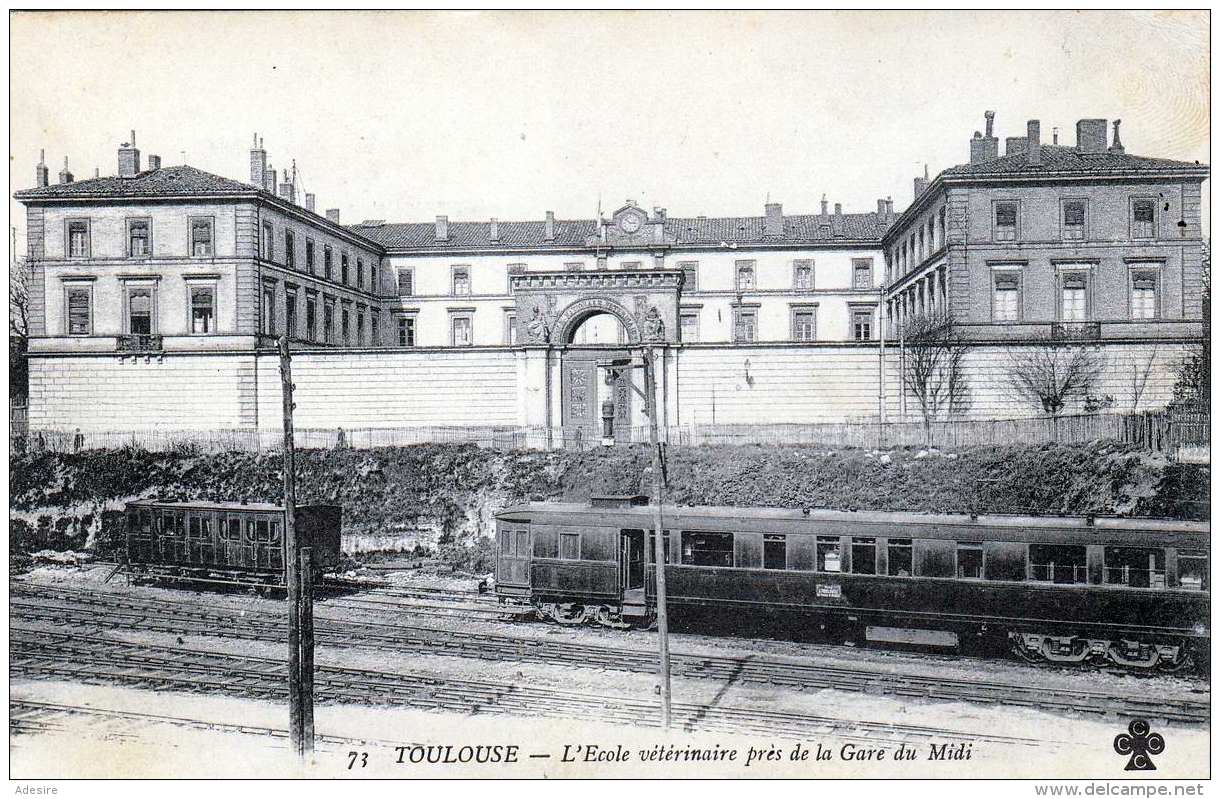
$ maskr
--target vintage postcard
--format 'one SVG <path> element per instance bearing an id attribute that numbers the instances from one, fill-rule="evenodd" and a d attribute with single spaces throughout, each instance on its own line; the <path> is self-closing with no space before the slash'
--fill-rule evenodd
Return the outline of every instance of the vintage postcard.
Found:
<path id="1" fill-rule="evenodd" d="M 939 780 L 954 795 L 986 790 L 1145 796 L 1150 779 L 1174 796 L 1202 795 L 1211 776 L 1210 599 L 1210 12 L 983 12 L 10 11 L 8 774 L 17 794 L 72 793 L 80 780 L 175 778 L 748 778 Z"/>

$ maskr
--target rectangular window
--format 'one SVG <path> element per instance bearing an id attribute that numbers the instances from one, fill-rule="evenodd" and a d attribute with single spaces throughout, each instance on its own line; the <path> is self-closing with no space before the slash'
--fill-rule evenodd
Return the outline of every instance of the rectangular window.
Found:
<path id="1" fill-rule="evenodd" d="M 994 216 L 993 241 L 1015 241 L 1017 237 L 1017 227 L 1018 205 L 1014 200 L 994 203 Z"/>
<path id="2" fill-rule="evenodd" d="M 698 566 L 734 567 L 733 533 L 683 531 L 681 535 L 682 547 L 682 564 Z"/>
<path id="3" fill-rule="evenodd" d="M 214 253 L 214 244 L 213 223 L 211 219 L 195 219 L 190 220 L 190 250 L 192 257 L 212 257 Z"/>
<path id="4" fill-rule="evenodd" d="M 977 579 L 983 579 L 983 550 L 981 542 L 957 542 L 956 553 L 956 574 L 958 578 Z"/>
<path id="5" fill-rule="evenodd" d="M 851 315 L 852 319 L 852 333 L 854 340 L 861 341 L 867 341 L 872 340 L 871 332 L 872 328 L 873 313 L 872 310 L 853 310 Z"/>
<path id="6" fill-rule="evenodd" d="M 853 267 L 853 288 L 858 290 L 862 289 L 867 290 L 873 288 L 873 259 L 852 259 Z"/>
<path id="7" fill-rule="evenodd" d="M 1136 588 L 1149 588 L 1160 589 L 1165 588 L 1164 549 L 1151 548 L 1106 546 L 1104 550 L 1104 584 L 1121 585 Z"/>
<path id="8" fill-rule="evenodd" d="M 275 291 L 273 287 L 269 286 L 265 286 L 262 295 L 262 313 L 263 333 L 266 335 L 275 335 L 274 303 Z"/>
<path id="9" fill-rule="evenodd" d="M 145 258 L 151 256 L 151 221 L 147 219 L 128 220 L 128 256 L 135 258 Z"/>
<path id="10" fill-rule="evenodd" d="M 757 340 L 757 309 L 738 308 L 733 311 L 735 316 L 734 329 L 734 340 L 738 342 L 752 342 Z"/>
<path id="11" fill-rule="evenodd" d="M 530 557 L 532 553 L 530 542 L 530 534 L 528 529 L 524 530 L 519 530 L 515 531 L 516 557 Z"/>
<path id="12" fill-rule="evenodd" d="M 792 311 L 792 337 L 794 341 L 814 341 L 816 337 L 816 310 L 812 308 L 799 308 Z"/>
<path id="13" fill-rule="evenodd" d="M 794 263 L 793 285 L 795 290 L 810 290 L 814 288 L 813 261 L 801 260 Z"/>
<path id="14" fill-rule="evenodd" d="M 678 267 L 683 274 L 682 291 L 687 292 L 694 292 L 698 290 L 698 262 L 679 262 Z"/>
<path id="15" fill-rule="evenodd" d="M 1083 273 L 1066 273 L 1061 276 L 1061 320 L 1066 321 L 1082 321 L 1087 319 L 1087 276 Z"/>
<path id="16" fill-rule="evenodd" d="M 415 317 L 400 317 L 398 320 L 398 346 L 403 347 L 415 347 Z"/>
<path id="17" fill-rule="evenodd" d="M 1137 238 L 1155 238 L 1155 201 L 1150 199 L 1133 200 L 1132 209 L 1133 218 L 1132 229 L 1132 237 Z"/>
<path id="18" fill-rule="evenodd" d="M 1178 549 L 1178 585 L 1180 589 L 1205 591 L 1209 589 L 1208 556 L 1206 550 L 1198 550 Z"/>
<path id="19" fill-rule="evenodd" d="M 261 246 L 261 255 L 264 260 L 270 261 L 274 261 L 274 249 L 273 228 L 272 223 L 268 222 L 263 224 L 263 232 Z"/>
<path id="20" fill-rule="evenodd" d="M 559 558 L 567 560 L 580 560 L 580 535 L 577 533 L 559 533 Z"/>
<path id="21" fill-rule="evenodd" d="M 778 534 L 765 534 L 763 538 L 763 568 L 771 570 L 783 570 L 787 568 L 786 549 L 786 536 Z"/>
<path id="22" fill-rule="evenodd" d="M 153 289 L 149 287 L 127 287 L 127 333 L 134 335 L 151 335 L 154 331 L 153 300 Z"/>
<path id="23" fill-rule="evenodd" d="M 505 313 L 505 334 L 504 338 L 505 344 L 512 346 L 517 343 L 517 320 L 516 313 Z"/>
<path id="24" fill-rule="evenodd" d="M 364 273 L 363 269 L 364 267 L 362 258 L 358 257 L 356 261 L 356 268 L 357 288 L 364 289 Z"/>
<path id="25" fill-rule="evenodd" d="M 306 294 L 306 325 L 305 338 L 310 341 L 316 340 L 317 322 L 317 302 L 316 297 Z"/>
<path id="26" fill-rule="evenodd" d="M 356 342 L 357 346 L 361 346 L 365 344 L 365 314 L 363 310 L 357 310 L 356 315 Z"/>
<path id="27" fill-rule="evenodd" d="M 889 576 L 907 577 L 912 576 L 912 539 L 888 539 L 887 548 L 887 571 Z"/>
<path id="28" fill-rule="evenodd" d="M 332 300 L 324 301 L 323 336 L 323 341 L 327 344 L 334 344 L 335 315 L 335 306 Z"/>
<path id="29" fill-rule="evenodd" d="M 751 261 L 736 261 L 736 287 L 738 291 L 745 291 L 752 290 L 756 287 L 755 274 L 755 262 Z"/>
<path id="30" fill-rule="evenodd" d="M 341 283 L 348 286 L 350 277 L 349 270 L 349 257 L 347 252 L 341 252 Z"/>
<path id="31" fill-rule="evenodd" d="M 868 537 L 853 538 L 851 545 L 852 558 L 851 563 L 852 573 L 859 574 L 876 574 L 876 539 Z"/>
<path id="32" fill-rule="evenodd" d="M 468 267 L 454 267 L 452 270 L 452 295 L 459 296 L 469 295 L 471 291 L 470 273 Z"/>
<path id="33" fill-rule="evenodd" d="M 647 563 L 655 563 L 656 534 L 654 530 L 649 530 L 647 538 L 646 551 L 646 557 Z M 662 540 L 664 562 L 668 563 L 672 562 L 671 555 L 671 531 L 665 529 Z"/>
<path id="34" fill-rule="evenodd" d="M 1064 200 L 1062 204 L 1062 237 L 1066 240 L 1083 240 L 1085 236 L 1086 204 L 1085 200 Z"/>
<path id="35" fill-rule="evenodd" d="M 340 343 L 344 346 L 350 345 L 350 311 L 345 306 L 341 311 L 341 330 Z"/>
<path id="36" fill-rule="evenodd" d="M 327 244 L 324 248 L 324 277 L 328 280 L 332 280 L 333 268 L 333 253 L 330 246 Z"/>
<path id="37" fill-rule="evenodd" d="M 816 542 L 816 568 L 817 572 L 838 573 L 842 571 L 841 556 L 841 542 L 838 537 L 826 536 L 818 536 Z"/>
<path id="38" fill-rule="evenodd" d="M 192 286 L 189 288 L 190 296 L 191 332 L 197 334 L 202 334 L 215 332 L 215 288 L 211 286 Z"/>
<path id="39" fill-rule="evenodd" d="M 87 258 L 90 254 L 90 228 L 88 220 L 68 220 L 68 256 L 74 258 Z"/>
<path id="40" fill-rule="evenodd" d="M 1020 319 L 1020 279 L 1018 274 L 998 272 L 993 277 L 993 321 L 1014 322 Z"/>
<path id="41" fill-rule="evenodd" d="M 1131 314 L 1133 319 L 1155 319 L 1157 315 L 1157 282 L 1156 275 L 1152 273 L 1134 273 L 1132 277 L 1131 290 Z"/>
<path id="42" fill-rule="evenodd" d="M 684 342 L 697 342 L 699 339 L 699 317 L 697 312 L 681 312 L 680 317 L 681 340 Z"/>
<path id="43" fill-rule="evenodd" d="M 370 265 L 370 284 L 369 288 L 371 292 L 376 294 L 379 290 L 377 265 L 374 263 Z"/>
<path id="44" fill-rule="evenodd" d="M 315 273 L 315 244 L 313 240 L 307 238 L 305 242 L 305 271 L 311 275 Z"/>
<path id="45" fill-rule="evenodd" d="M 297 323 L 297 295 L 296 291 L 290 290 L 285 292 L 285 335 L 290 339 L 294 339 L 298 337 Z"/>
<path id="46" fill-rule="evenodd" d="M 285 264 L 290 268 L 295 268 L 295 237 L 291 230 L 285 229 Z"/>
<path id="47" fill-rule="evenodd" d="M 370 314 L 370 342 L 371 346 L 381 346 L 381 343 L 379 333 L 379 317 L 375 311 Z"/>
<path id="48" fill-rule="evenodd" d="M 1032 581 L 1072 584 L 1082 584 L 1088 582 L 1086 546 L 1066 545 L 1030 544 L 1028 554 L 1028 579 Z"/>
<path id="49" fill-rule="evenodd" d="M 66 291 L 68 312 L 67 316 L 68 324 L 67 331 L 69 335 L 89 335 L 91 331 L 91 288 L 86 286 L 68 287 Z"/>
<path id="50" fill-rule="evenodd" d="M 413 272 L 409 269 L 400 269 L 397 273 L 397 278 L 398 294 L 401 296 L 409 296 L 413 295 Z"/>
<path id="51" fill-rule="evenodd" d="M 453 316 L 451 322 L 451 342 L 453 346 L 470 346 L 472 343 L 472 318 L 469 316 Z"/>

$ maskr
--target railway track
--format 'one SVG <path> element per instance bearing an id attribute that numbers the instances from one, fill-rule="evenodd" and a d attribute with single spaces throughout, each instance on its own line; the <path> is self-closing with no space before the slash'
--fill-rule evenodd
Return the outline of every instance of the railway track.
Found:
<path id="1" fill-rule="evenodd" d="M 1041 685 L 922 676 L 850 667 L 819 665 L 762 656 L 739 657 L 694 655 L 676 652 L 671 656 L 674 675 L 730 683 L 760 684 L 802 691 L 829 689 L 914 698 L 1025 706 L 1043 710 L 1100 715 L 1131 716 L 1184 723 L 1207 723 L 1210 711 L 1207 695 L 1198 699 L 1167 699 L 1146 693 L 1119 696 L 1099 691 L 1051 689 Z M 279 642 L 284 636 L 283 618 L 277 614 L 222 611 L 187 603 L 67 589 L 40 589 L 28 594 L 16 586 L 10 600 L 11 619 L 97 629 L 140 629 L 166 633 L 226 637 Z M 652 672 L 652 653 L 615 647 L 441 629 L 413 624 L 336 620 L 320 616 L 315 621 L 315 638 L 321 646 L 357 646 L 395 651 L 415 651 L 488 660 L 511 660 L 607 669 L 639 673 Z M 48 604 L 49 598 L 66 604 Z"/>
<path id="2" fill-rule="evenodd" d="M 211 721 L 158 714 L 27 700 L 10 700 L 9 732 L 14 735 L 55 732 L 80 733 L 83 726 L 90 734 L 107 739 L 148 739 L 161 726 L 246 735 L 272 739 L 290 748 L 289 731 L 285 728 Z M 315 733 L 315 747 L 324 751 L 341 751 L 354 747 L 401 746 L 410 744 L 373 739 L 353 738 Z M 172 737 L 157 737 L 159 743 L 176 745 Z"/>
<path id="3" fill-rule="evenodd" d="M 287 684 L 285 664 L 281 660 L 186 648 L 176 648 L 127 643 L 106 638 L 10 627 L 10 675 L 18 678 L 69 680 L 93 684 L 118 684 L 159 691 L 208 692 L 283 702 Z M 595 720 L 637 727 L 660 727 L 659 710 L 653 701 L 478 680 L 457 679 L 410 672 L 385 672 L 334 666 L 316 666 L 314 685 L 320 703 L 385 704 L 471 715 L 487 714 Z M 1065 742 L 970 732 L 928 726 L 863 721 L 781 711 L 673 703 L 673 728 L 689 732 L 718 732 L 762 735 L 801 740 L 829 734 L 845 740 L 900 742 L 985 742 L 1027 747 L 1058 746 Z"/>

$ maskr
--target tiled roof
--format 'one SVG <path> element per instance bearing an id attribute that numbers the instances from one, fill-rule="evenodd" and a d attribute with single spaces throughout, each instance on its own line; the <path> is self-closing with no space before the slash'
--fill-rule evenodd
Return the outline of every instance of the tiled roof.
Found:
<path id="1" fill-rule="evenodd" d="M 1207 169 L 1206 165 L 1165 159 L 1150 158 L 1107 151 L 1092 153 L 1082 153 L 1076 147 L 1048 145 L 1041 145 L 1040 164 L 1030 164 L 1028 151 L 976 163 L 955 166 L 941 172 L 944 177 L 969 177 L 990 175 L 1007 176 L 1056 172 L 1072 172 L 1091 173 L 1144 171 L 1149 172 L 1176 172 L 1184 170 Z"/>
<path id="2" fill-rule="evenodd" d="M 722 243 L 741 245 L 822 243 L 839 239 L 849 241 L 878 241 L 892 220 L 871 212 L 840 214 L 836 223 L 834 215 L 785 215 L 783 237 L 769 238 L 764 236 L 764 217 L 670 217 L 665 222 L 665 240 L 681 245 L 718 245 Z M 491 222 L 448 222 L 448 240 L 436 241 L 434 222 L 349 226 L 352 231 L 391 250 L 410 249 L 454 249 L 508 247 L 584 247 L 598 233 L 596 220 L 556 220 L 554 240 L 545 240 L 545 221 L 498 222 L 499 240 L 491 241 Z M 834 234 L 841 226 L 841 235 Z"/>
<path id="3" fill-rule="evenodd" d="M 185 165 L 143 171 L 132 177 L 126 178 L 115 176 L 102 177 L 23 190 L 15 193 L 15 198 L 20 199 L 93 197 L 160 196 L 175 196 L 212 194 L 254 193 L 260 190 L 251 185 L 228 179 Z"/>

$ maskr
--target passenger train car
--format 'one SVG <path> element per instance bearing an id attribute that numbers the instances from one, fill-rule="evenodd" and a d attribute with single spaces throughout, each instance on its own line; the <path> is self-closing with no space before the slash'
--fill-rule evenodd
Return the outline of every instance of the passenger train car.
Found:
<path id="1" fill-rule="evenodd" d="M 965 636 L 1001 637 L 1016 654 L 1032 661 L 1072 662 L 1107 661 L 1131 667 L 1177 669 L 1207 650 L 1209 635 L 1209 524 L 1156 519 L 943 515 L 883 512 L 666 506 L 664 515 L 667 604 L 677 618 L 691 612 L 731 614 L 750 609 L 795 617 L 870 640 L 908 641 L 930 636 L 958 645 Z M 654 613 L 653 510 L 642 497 L 595 499 L 591 504 L 529 503 L 497 514 L 497 593 L 503 602 L 531 603 L 545 616 L 568 624 L 595 621 L 614 626 L 648 625 Z"/>
<path id="2" fill-rule="evenodd" d="M 285 509 L 279 505 L 255 503 L 171 502 L 149 500 L 128 503 L 125 509 L 125 566 L 129 572 L 152 577 L 223 583 L 249 583 L 284 586 L 285 579 Z M 342 508 L 331 505 L 297 506 L 295 515 L 296 529 L 304 547 L 310 547 L 314 579 L 339 564 Z"/>

